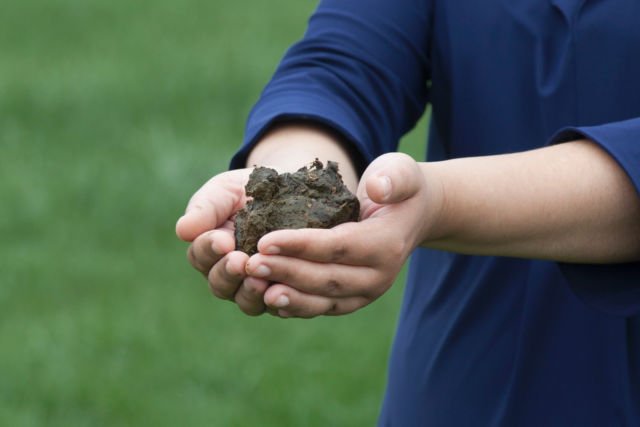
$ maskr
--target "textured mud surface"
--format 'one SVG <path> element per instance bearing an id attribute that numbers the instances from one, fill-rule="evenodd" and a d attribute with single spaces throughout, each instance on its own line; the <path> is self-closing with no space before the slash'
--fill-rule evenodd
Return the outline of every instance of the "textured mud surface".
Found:
<path id="1" fill-rule="evenodd" d="M 359 203 L 357 198 L 346 188 L 338 171 L 337 163 L 329 161 L 326 168 L 317 160 L 309 167 L 304 167 L 293 173 L 278 174 L 275 170 L 259 166 L 253 170 L 246 186 L 246 195 L 251 198 L 243 209 L 238 212 L 235 222 L 236 249 L 251 255 L 257 252 L 257 243 L 262 236 L 272 231 L 282 229 L 317 228 L 330 228 L 345 222 L 357 221 L 359 216 Z"/>

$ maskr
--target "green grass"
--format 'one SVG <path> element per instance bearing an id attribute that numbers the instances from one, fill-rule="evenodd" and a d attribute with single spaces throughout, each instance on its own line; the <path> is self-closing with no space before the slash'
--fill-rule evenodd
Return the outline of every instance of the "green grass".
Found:
<path id="1" fill-rule="evenodd" d="M 375 304 L 351 316 L 303 321 L 245 317 L 231 304 L 212 299 L 202 278 L 189 268 L 184 256 L 186 245 L 174 238 L 174 223 L 192 192 L 211 175 L 223 171 L 241 138 L 245 116 L 288 45 L 301 35 L 314 1 L 286 0 L 217 0 L 151 1 L 7 0 L 0 14 L 0 279 L 0 425 L 15 426 L 205 426 L 361 426 L 374 424 L 383 392 L 387 357 L 401 297 L 401 283 Z M 410 152 L 418 157 L 425 123 L 409 139 Z"/>

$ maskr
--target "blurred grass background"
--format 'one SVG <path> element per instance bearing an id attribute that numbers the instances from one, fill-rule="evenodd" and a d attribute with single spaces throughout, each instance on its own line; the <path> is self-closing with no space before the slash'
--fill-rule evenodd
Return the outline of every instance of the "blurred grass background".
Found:
<path id="1" fill-rule="evenodd" d="M 401 298 L 401 282 L 375 304 L 351 316 L 303 321 L 245 317 L 233 305 L 212 299 L 202 278 L 188 267 L 184 254 L 187 246 L 174 237 L 174 223 L 193 191 L 209 177 L 223 170 L 241 138 L 245 117 L 287 46 L 301 36 L 308 16 L 316 5 L 313 0 L 182 0 L 6 0 L 0 9 L 0 426 L 176 426 L 362 426 L 375 424 L 384 386 L 387 357 Z M 403 143 L 404 150 L 419 158 L 424 147 L 424 121 Z"/>

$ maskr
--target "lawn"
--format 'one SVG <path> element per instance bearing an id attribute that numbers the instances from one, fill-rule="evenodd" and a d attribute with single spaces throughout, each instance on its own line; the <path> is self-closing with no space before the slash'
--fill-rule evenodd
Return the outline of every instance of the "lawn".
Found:
<path id="1" fill-rule="evenodd" d="M 0 10 L 0 392 L 0 426 L 367 426 L 375 423 L 384 388 L 386 364 L 402 292 L 401 282 L 375 304 L 350 316 L 307 320 L 285 320 L 264 316 L 252 319 L 241 314 L 233 305 L 211 298 L 203 278 L 190 269 L 185 259 L 186 245 L 175 238 L 173 226 L 192 192 L 209 177 L 224 170 L 242 135 L 245 117 L 287 46 L 302 34 L 314 0 L 169 1 L 165 0 L 6 0 Z M 402 145 L 416 157 L 423 150 L 424 122 Z"/>

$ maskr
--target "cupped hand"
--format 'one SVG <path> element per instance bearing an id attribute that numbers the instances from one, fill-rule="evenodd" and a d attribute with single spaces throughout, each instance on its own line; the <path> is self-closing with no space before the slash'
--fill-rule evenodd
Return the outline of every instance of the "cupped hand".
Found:
<path id="1" fill-rule="evenodd" d="M 188 259 L 192 266 L 207 278 L 212 293 L 218 298 L 235 301 L 240 309 L 247 314 L 252 315 L 262 314 L 265 310 L 264 297 L 268 284 L 265 280 L 247 276 L 245 266 L 249 258 L 245 253 L 235 250 L 233 216 L 246 204 L 245 185 L 252 170 L 247 168 L 225 172 L 215 176 L 202 186 L 190 199 L 184 215 L 177 221 L 176 230 L 178 237 L 191 243 L 187 252 Z"/>
<path id="2" fill-rule="evenodd" d="M 259 253 L 248 259 L 245 270 L 249 277 L 272 282 L 264 294 L 264 303 L 282 317 L 299 317 L 308 318 L 320 315 L 338 315 L 352 312 L 370 303 L 382 295 L 393 283 L 407 257 L 420 242 L 426 217 L 438 213 L 430 203 L 439 189 L 437 185 L 428 185 L 418 164 L 408 156 L 397 152 L 380 156 L 366 170 L 360 182 L 357 194 L 361 204 L 361 221 L 342 224 L 329 230 L 317 229 L 283 230 L 273 232 L 263 237 L 258 244 Z"/>

